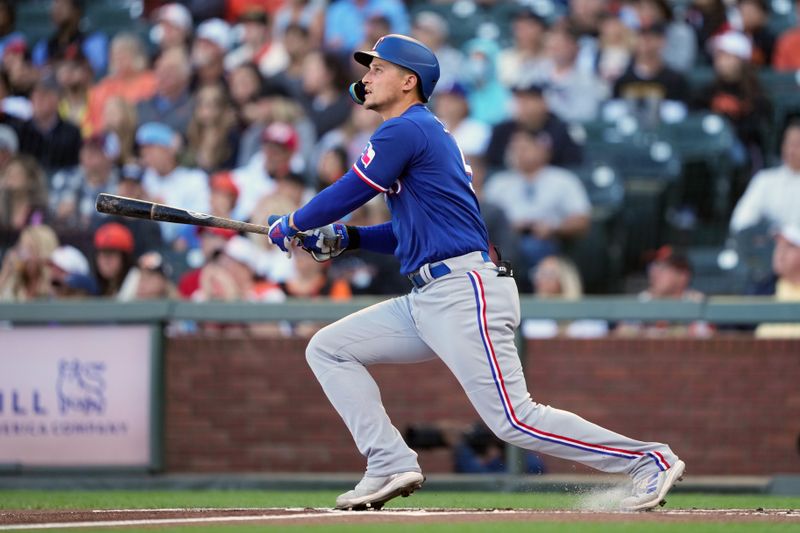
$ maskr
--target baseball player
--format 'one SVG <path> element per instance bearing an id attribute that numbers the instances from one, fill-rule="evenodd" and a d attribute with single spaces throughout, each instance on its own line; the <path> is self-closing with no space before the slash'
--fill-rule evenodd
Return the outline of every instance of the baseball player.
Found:
<path id="1" fill-rule="evenodd" d="M 356 51 L 353 58 L 370 70 L 349 89 L 353 99 L 384 118 L 350 171 L 295 212 L 275 218 L 270 227 L 270 240 L 287 253 L 301 236 L 304 248 L 321 262 L 350 249 L 361 248 L 395 255 L 414 287 L 409 294 L 379 303 L 323 328 L 310 341 L 306 351 L 308 363 L 329 399 L 349 429 L 360 452 L 367 458 L 366 474 L 355 488 L 337 497 L 336 509 L 379 509 L 389 500 L 420 488 L 424 480 L 415 452 L 408 447 L 384 410 L 377 385 L 365 367 L 377 363 L 413 363 L 439 357 L 455 375 L 484 422 L 497 436 L 516 446 L 583 463 L 603 471 L 629 474 L 634 482 L 631 494 L 620 503 L 624 510 L 650 509 L 660 504 L 686 467 L 666 444 L 636 441 L 591 423 L 571 413 L 536 403 L 530 397 L 514 342 L 514 333 L 520 322 L 518 291 L 510 272 L 490 261 L 487 233 L 471 183 L 471 169 L 449 131 L 425 106 L 439 77 L 438 59 L 425 45 L 407 36 L 392 34 L 380 38 L 371 51 Z M 331 224 L 382 192 L 391 212 L 391 222 L 366 228 Z"/>

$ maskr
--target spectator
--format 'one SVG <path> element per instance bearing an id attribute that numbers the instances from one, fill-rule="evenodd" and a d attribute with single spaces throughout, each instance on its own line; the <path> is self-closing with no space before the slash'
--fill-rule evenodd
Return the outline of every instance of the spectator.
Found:
<path id="1" fill-rule="evenodd" d="M 774 272 L 778 277 L 775 289 L 775 300 L 779 302 L 800 302 L 800 225 L 785 225 L 776 236 L 776 243 L 772 257 L 772 267 Z M 755 334 L 757 338 L 800 338 L 800 323 L 762 323 L 757 327 Z"/>
<path id="2" fill-rule="evenodd" d="M 8 81 L 7 85 L 9 94 L 18 97 L 25 97 L 29 96 L 34 86 L 41 76 L 40 69 L 32 63 L 26 44 L 24 40 L 14 40 L 6 45 L 2 59 L 2 69 Z M 30 118 L 30 110 L 28 110 L 28 115 L 20 115 L 20 118 L 25 119 Z M 18 110 L 24 112 L 24 109 Z M 11 114 L 17 114 L 15 111 Z"/>
<path id="3" fill-rule="evenodd" d="M 665 26 L 665 44 L 662 50 L 662 55 L 665 65 L 676 72 L 685 73 L 695 66 L 697 54 L 697 37 L 691 26 L 684 22 L 676 19 L 673 15 L 673 10 L 668 0 L 635 0 L 634 5 L 640 27 L 649 27 L 657 24 Z"/>
<path id="4" fill-rule="evenodd" d="M 360 156 L 372 133 L 382 122 L 381 117 L 360 105 L 352 103 L 349 119 L 340 127 L 331 131 L 319 139 L 314 148 L 314 153 L 311 159 L 312 169 L 316 166 L 322 153 L 336 146 L 342 146 L 348 154 L 348 161 L 353 162 Z"/>
<path id="5" fill-rule="evenodd" d="M 91 229 L 95 232 L 98 227 L 110 221 L 117 222 L 127 227 L 134 236 L 134 256 L 137 257 L 149 250 L 162 248 L 163 242 L 159 223 L 148 220 L 125 217 L 116 217 L 98 213 L 93 213 Z M 127 164 L 122 166 L 118 173 L 119 177 L 116 193 L 122 196 L 137 199 L 149 200 L 143 189 L 142 182 L 144 171 L 140 166 L 133 164 Z"/>
<path id="6" fill-rule="evenodd" d="M 213 172 L 220 169 L 228 169 L 235 166 L 239 141 L 239 135 L 235 112 L 221 84 L 205 86 L 199 89 L 195 96 L 196 105 L 187 132 L 188 145 L 185 155 L 185 159 L 188 166 L 198 167 L 207 172 Z"/>
<path id="7" fill-rule="evenodd" d="M 611 86 L 625 73 L 632 59 L 635 41 L 633 32 L 620 18 L 610 14 L 606 14 L 601 19 L 596 62 L 596 72 L 600 79 Z"/>
<path id="8" fill-rule="evenodd" d="M 304 183 L 303 177 L 293 171 L 292 162 L 299 147 L 299 138 L 297 132 L 290 124 L 279 122 L 274 122 L 264 129 L 262 137 L 265 168 L 268 176 L 280 186 L 282 182 L 287 181 L 300 184 Z M 303 197 L 297 197 L 298 208 Z"/>
<path id="9" fill-rule="evenodd" d="M 549 165 L 553 143 L 547 133 L 520 129 L 513 134 L 510 146 L 511 169 L 494 174 L 488 181 L 485 190 L 485 198 L 503 209 L 514 229 L 520 236 L 520 247 L 525 269 L 531 269 L 544 257 L 558 252 L 561 240 L 579 237 L 588 231 L 590 220 L 590 206 L 587 194 L 579 178 L 569 171 Z"/>
<path id="10" fill-rule="evenodd" d="M 108 60 L 108 40 L 106 36 L 99 32 L 87 34 L 81 28 L 81 22 L 83 14 L 83 0 L 52 0 L 50 13 L 52 22 L 55 27 L 55 32 L 49 39 L 38 42 L 32 51 L 32 58 L 35 65 L 41 67 L 48 63 L 54 64 L 64 58 L 69 50 L 75 47 L 79 48 L 88 59 L 94 73 L 100 75 L 105 73 Z"/>
<path id="11" fill-rule="evenodd" d="M 210 185 L 210 200 L 211 214 L 215 216 L 226 218 L 231 218 L 231 214 L 237 202 L 239 193 L 238 188 L 234 182 L 230 171 L 222 171 L 211 176 Z"/>
<path id="12" fill-rule="evenodd" d="M 331 52 L 315 51 L 306 56 L 302 82 L 302 87 L 304 94 L 303 103 L 306 114 L 314 125 L 318 137 L 342 125 L 347 119 L 350 113 L 351 101 L 347 88 L 350 82 L 351 75 L 348 68 L 342 62 L 337 55 Z"/>
<path id="13" fill-rule="evenodd" d="M 705 297 L 702 293 L 690 288 L 693 273 L 691 264 L 685 254 L 667 245 L 658 249 L 648 267 L 648 287 L 638 295 L 638 299 L 643 302 L 662 299 L 701 302 Z M 713 332 L 713 328 L 707 323 L 700 321 L 696 321 L 687 325 L 679 324 L 671 324 L 667 321 L 661 321 L 653 323 L 645 323 L 632 321 L 619 323 L 615 330 L 616 334 L 624 336 L 634 335 L 657 336 L 676 336 L 709 337 Z"/>
<path id="14" fill-rule="evenodd" d="M 715 78 L 711 84 L 701 90 L 696 105 L 726 116 L 735 127 L 740 146 L 739 153 L 734 154 L 734 162 L 740 166 L 749 161 L 751 172 L 762 168 L 765 156 L 761 140 L 761 132 L 765 125 L 771 106 L 760 83 L 755 69 L 749 61 L 752 54 L 750 42 L 744 34 L 733 32 L 728 32 L 714 39 L 714 66 Z M 737 198 L 742 191 L 734 191 Z"/>
<path id="15" fill-rule="evenodd" d="M 0 0 L 0 59 L 3 56 L 6 45 L 14 41 L 24 40 L 23 34 L 15 30 L 16 18 L 16 13 L 15 0 Z"/>
<path id="16" fill-rule="evenodd" d="M 391 22 L 383 13 L 377 11 L 370 14 L 366 19 L 364 23 L 364 41 L 355 48 L 359 50 L 371 49 L 373 45 L 379 41 L 384 36 L 391 33 Z"/>
<path id="17" fill-rule="evenodd" d="M 600 104 L 606 97 L 608 92 L 607 87 L 589 70 L 581 69 L 577 63 L 579 34 L 576 29 L 566 24 L 558 24 L 550 29 L 545 38 L 545 46 L 547 59 L 539 69 L 526 78 L 525 83 L 538 83 L 545 87 L 544 96 L 550 110 L 566 123 L 589 121 L 595 119 Z"/>
<path id="18" fill-rule="evenodd" d="M 113 192 L 116 188 L 119 177 L 115 163 L 119 156 L 119 141 L 113 133 L 94 135 L 85 141 L 80 152 L 80 163 L 78 167 L 58 171 L 51 180 L 49 199 L 49 208 L 54 222 L 61 229 L 70 229 L 85 230 L 89 228 L 96 217 L 95 201 L 98 194 L 104 192 Z"/>
<path id="19" fill-rule="evenodd" d="M 94 265 L 100 288 L 99 295 L 106 297 L 118 297 L 121 288 L 126 277 L 134 264 L 134 242 L 133 235 L 127 227 L 115 222 L 108 222 L 99 227 L 95 232 L 93 241 L 95 250 L 95 260 Z"/>
<path id="20" fill-rule="evenodd" d="M 265 11 L 258 9 L 252 9 L 241 14 L 239 18 L 239 23 L 242 29 L 242 44 L 237 48 L 227 54 L 225 58 L 225 70 L 230 70 L 245 63 L 252 63 L 256 65 L 260 73 L 266 77 L 273 76 L 285 70 L 289 63 L 289 57 L 282 41 L 273 39 L 270 29 L 270 23 L 268 15 Z"/>
<path id="21" fill-rule="evenodd" d="M 415 16 L 412 31 L 412 36 L 420 41 L 433 51 L 438 59 L 440 67 L 440 75 L 437 87 L 449 86 L 459 80 L 465 59 L 463 54 L 457 49 L 448 44 L 449 28 L 447 20 L 440 15 L 432 11 L 420 11 Z"/>
<path id="22" fill-rule="evenodd" d="M 180 132 L 186 131 L 194 109 L 194 100 L 190 92 L 191 70 L 189 58 L 181 48 L 170 48 L 162 53 L 155 63 L 156 93 L 149 99 L 137 103 L 137 115 L 140 123 L 159 121 Z"/>
<path id="23" fill-rule="evenodd" d="M 167 50 L 174 48 L 183 49 L 184 53 L 188 53 L 191 38 L 193 30 L 193 22 L 191 13 L 184 5 L 175 2 L 165 4 L 156 11 L 154 17 L 155 23 L 150 33 L 150 40 L 157 45 L 159 50 L 159 55 Z"/>
<path id="24" fill-rule="evenodd" d="M 194 299 L 194 294 L 200 289 L 200 280 L 203 266 L 214 261 L 221 252 L 228 240 L 238 234 L 233 230 L 198 226 L 195 228 L 199 241 L 199 255 L 190 254 L 188 258 L 189 265 L 196 267 L 183 273 L 179 279 L 177 288 L 181 298 Z"/>
<path id="25" fill-rule="evenodd" d="M 704 63 L 708 63 L 711 55 L 706 44 L 715 37 L 731 29 L 728 19 L 726 3 L 724 0 L 692 0 L 688 8 L 686 16 L 686 20 L 693 28 L 697 36 L 698 47 L 701 51 L 701 57 L 705 60 Z"/>
<path id="26" fill-rule="evenodd" d="M 87 122 L 90 130 L 95 132 L 103 130 L 103 119 L 108 101 L 118 97 L 130 104 L 135 105 L 142 101 L 152 98 L 156 91 L 157 81 L 153 72 L 148 69 L 148 58 L 141 39 L 133 33 L 120 33 L 114 37 L 111 43 L 109 73 L 90 90 Z"/>
<path id="27" fill-rule="evenodd" d="M 45 177 L 41 168 L 32 157 L 24 155 L 19 155 L 11 158 L 3 169 L 0 178 L 0 229 L 16 231 L 20 231 L 29 225 L 41 224 L 47 218 L 47 187 Z"/>
<path id="28" fill-rule="evenodd" d="M 50 295 L 56 299 L 77 298 L 99 295 L 99 288 L 96 281 L 91 277 L 89 263 L 83 253 L 73 246 L 65 245 L 55 249 L 49 258 L 48 267 L 51 290 Z"/>
<path id="29" fill-rule="evenodd" d="M 443 86 L 437 91 L 433 101 L 433 106 L 436 116 L 442 121 L 453 136 L 466 158 L 471 162 L 476 158 L 483 157 L 486 151 L 491 133 L 489 126 L 485 123 L 470 117 L 470 110 L 465 88 L 457 82 L 447 86 Z"/>
<path id="30" fill-rule="evenodd" d="M 236 112 L 237 122 L 242 126 L 247 127 L 257 120 L 254 110 L 247 109 L 250 106 L 257 106 L 264 89 L 264 82 L 255 64 L 251 63 L 244 63 L 230 70 L 227 76 L 227 85 L 229 89 L 231 102 Z"/>
<path id="31" fill-rule="evenodd" d="M 583 298 L 583 289 L 580 275 L 575 265 L 568 258 L 553 255 L 543 258 L 531 273 L 532 282 L 534 287 L 534 293 L 538 298 L 547 299 L 560 299 L 574 301 Z M 609 326 L 605 320 L 582 319 L 563 324 L 551 319 L 525 319 L 522 324 L 522 333 L 525 338 L 547 338 L 559 336 L 586 338 L 593 338 L 605 336 L 608 332 Z"/>
<path id="32" fill-rule="evenodd" d="M 328 7 L 325 14 L 325 26 L 324 41 L 325 47 L 340 51 L 344 54 L 351 52 L 365 40 L 365 22 L 371 16 L 377 14 L 384 15 L 391 23 L 391 33 L 408 34 L 410 29 L 408 14 L 403 3 L 398 0 L 337 0 Z"/>
<path id="33" fill-rule="evenodd" d="M 285 38 L 288 28 L 295 26 L 305 30 L 314 46 L 320 46 L 324 36 L 326 0 L 288 0 L 275 12 L 273 27 L 277 38 Z"/>
<path id="34" fill-rule="evenodd" d="M 283 86 L 288 93 L 300 98 L 303 92 L 302 88 L 306 57 L 314 50 L 313 43 L 309 32 L 305 27 L 294 24 L 286 28 L 283 40 L 284 47 L 286 51 L 288 59 L 287 64 L 285 69 L 274 77 L 275 82 Z"/>
<path id="35" fill-rule="evenodd" d="M 93 73 L 87 60 L 77 48 L 69 49 L 64 58 L 56 67 L 56 78 L 63 91 L 58 107 L 60 118 L 80 128 L 83 136 L 91 135 L 91 129 L 88 125 L 88 100 L 89 90 L 93 82 Z"/>
<path id="36" fill-rule="evenodd" d="M 496 64 L 499 47 L 495 41 L 476 38 L 467 42 L 464 47 L 467 56 L 462 79 L 468 91 L 468 100 L 472 118 L 493 125 L 506 119 L 509 113 L 510 93 L 497 78 Z"/>
<path id="37" fill-rule="evenodd" d="M 770 8 L 766 0 L 738 0 L 738 14 L 741 20 L 741 31 L 750 40 L 752 51 L 751 57 L 745 59 L 750 63 L 759 67 L 771 65 L 776 39 L 769 27 Z"/>
<path id="38" fill-rule="evenodd" d="M 154 201 L 206 213 L 209 208 L 209 192 L 206 174 L 201 170 L 179 166 L 177 157 L 180 143 L 179 137 L 168 125 L 156 122 L 144 123 L 137 131 L 136 140 L 140 147 L 142 160 L 145 167 L 143 182 L 144 191 Z M 176 240 L 179 233 L 178 225 L 165 222 L 161 224 L 163 240 L 167 243 L 180 249 L 184 246 Z"/>
<path id="39" fill-rule="evenodd" d="M 763 222 L 774 228 L 780 228 L 787 225 L 800 226 L 800 211 L 797 207 L 797 200 L 800 196 L 800 121 L 795 120 L 790 123 L 785 130 L 781 149 L 782 163 L 779 167 L 761 170 L 753 176 L 744 194 L 735 206 L 730 223 L 730 233 L 736 233 Z"/>
<path id="40" fill-rule="evenodd" d="M 548 27 L 546 20 L 530 7 L 523 7 L 517 11 L 512 21 L 512 28 L 513 42 L 511 46 L 501 51 L 497 59 L 498 75 L 501 82 L 507 87 L 511 88 L 520 84 L 527 73 L 540 69 L 545 58 L 544 41 L 545 33 Z"/>
<path id="41" fill-rule="evenodd" d="M 191 50 L 191 62 L 194 72 L 194 89 L 217 85 L 225 82 L 224 75 L 225 71 L 224 60 L 232 44 L 231 28 L 225 21 L 216 18 L 202 22 L 197 28 L 194 41 Z"/>
<path id="42" fill-rule="evenodd" d="M 81 144 L 81 135 L 79 129 L 72 124 L 64 121 L 59 117 L 58 108 L 61 92 L 61 88 L 52 74 L 45 74 L 41 80 L 37 83 L 31 95 L 32 109 L 32 118 L 22 124 L 19 131 L 20 151 L 33 157 L 41 164 L 45 171 L 49 175 L 62 168 L 78 165 L 78 156 Z"/>
<path id="43" fill-rule="evenodd" d="M 514 98 L 514 114 L 512 118 L 497 125 L 492 129 L 491 137 L 487 149 L 487 158 L 490 168 L 498 170 L 509 166 L 508 157 L 508 146 L 514 132 L 520 129 L 546 132 L 552 141 L 550 164 L 563 167 L 575 166 L 581 163 L 583 158 L 582 149 L 573 139 L 569 133 L 566 124 L 550 111 L 544 96 L 544 87 L 534 83 L 515 86 L 513 90 Z"/>
<path id="44" fill-rule="evenodd" d="M 122 164 L 129 164 L 134 163 L 136 158 L 134 153 L 137 124 L 136 108 L 130 103 L 120 96 L 112 96 L 106 100 L 98 133 L 115 134 L 119 142 L 119 146 L 120 152 L 119 159 Z"/>
<path id="45" fill-rule="evenodd" d="M 176 299 L 179 295 L 177 289 L 170 279 L 172 271 L 171 266 L 158 251 L 150 251 L 140 256 L 135 266 L 129 271 L 119 295 L 118 299 L 123 301 L 161 299 Z"/>
<path id="46" fill-rule="evenodd" d="M 340 179 L 350 168 L 350 161 L 346 150 L 340 146 L 335 146 L 322 153 L 317 165 L 316 178 L 317 191 L 320 191 L 331 185 Z"/>
<path id="47" fill-rule="evenodd" d="M 772 65 L 775 70 L 782 71 L 787 71 L 800 70 L 800 0 L 795 0 L 795 15 L 797 22 L 796 26 L 785 31 L 780 35 L 776 43 L 772 60 Z"/>
<path id="48" fill-rule="evenodd" d="M 200 289 L 193 297 L 200 301 L 218 300 L 233 301 L 238 300 L 277 303 L 285 301 L 285 294 L 277 285 L 259 276 L 258 271 L 260 267 L 258 249 L 249 239 L 239 236 L 234 236 L 227 241 L 220 255 L 214 260 L 203 268 L 200 277 Z"/>
<path id="49" fill-rule="evenodd" d="M 32 115 L 32 106 L 27 94 L 21 95 L 14 94 L 9 75 L 5 68 L 0 63 L 0 122 L 11 126 L 18 129 L 21 122 L 30 119 Z M 5 57 L 13 54 L 6 52 Z M 9 48 L 14 46 L 13 42 Z M 1 61 L 4 65 L 5 60 Z"/>
<path id="50" fill-rule="evenodd" d="M 49 273 L 46 267 L 47 261 L 59 244 L 56 234 L 49 226 L 44 225 L 26 226 L 22 230 L 16 243 L 4 256 L 0 273 L 0 301 L 12 301 L 23 302 L 47 297 L 50 292 L 50 284 Z"/>
<path id="51" fill-rule="evenodd" d="M 666 100 L 687 103 L 689 98 L 688 85 L 684 76 L 668 67 L 663 60 L 666 26 L 661 22 L 640 29 L 637 37 L 633 60 L 626 71 L 614 84 L 614 97 L 625 99 L 640 113 L 651 120 L 658 116 L 660 103 Z"/>

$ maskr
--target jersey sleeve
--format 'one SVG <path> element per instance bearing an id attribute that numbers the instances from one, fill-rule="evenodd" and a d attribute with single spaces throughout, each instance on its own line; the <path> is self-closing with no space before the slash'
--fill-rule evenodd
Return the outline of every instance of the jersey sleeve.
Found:
<path id="1" fill-rule="evenodd" d="M 339 220 L 374 197 L 377 193 L 374 189 L 366 186 L 353 170 L 350 170 L 334 183 L 316 195 L 306 204 L 295 212 L 293 218 L 294 224 L 300 231 L 321 227 Z"/>
<path id="2" fill-rule="evenodd" d="M 387 192 L 398 178 L 402 175 L 406 166 L 415 154 L 421 139 L 421 132 L 413 123 L 401 118 L 388 120 L 375 132 L 354 164 L 353 169 L 360 179 L 377 192 Z"/>

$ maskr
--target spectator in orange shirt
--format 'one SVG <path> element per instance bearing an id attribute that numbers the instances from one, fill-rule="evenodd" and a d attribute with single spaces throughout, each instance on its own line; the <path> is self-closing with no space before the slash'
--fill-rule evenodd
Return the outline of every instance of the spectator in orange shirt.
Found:
<path id="1" fill-rule="evenodd" d="M 125 101 L 134 104 L 152 97 L 156 89 L 156 78 L 152 71 L 148 69 L 148 62 L 143 43 L 135 34 L 123 33 L 113 38 L 111 46 L 109 74 L 90 91 L 87 119 L 88 128 L 92 131 L 98 131 L 102 129 L 103 115 L 107 101 L 116 96 L 122 97 Z"/>
<path id="2" fill-rule="evenodd" d="M 800 0 L 795 0 L 795 7 L 798 23 L 794 28 L 787 30 L 780 35 L 776 44 L 772 60 L 772 65 L 775 70 L 783 71 L 800 70 Z"/>

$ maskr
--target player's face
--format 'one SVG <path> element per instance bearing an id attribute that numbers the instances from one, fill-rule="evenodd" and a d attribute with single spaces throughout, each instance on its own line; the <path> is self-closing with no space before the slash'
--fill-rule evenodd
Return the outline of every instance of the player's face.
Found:
<path id="1" fill-rule="evenodd" d="M 393 104 L 402 97 L 403 93 L 402 89 L 405 79 L 408 75 L 400 68 L 386 61 L 376 58 L 370 62 L 369 70 L 362 80 L 365 86 L 365 97 L 364 108 L 379 111 Z"/>

